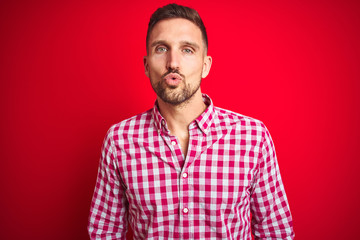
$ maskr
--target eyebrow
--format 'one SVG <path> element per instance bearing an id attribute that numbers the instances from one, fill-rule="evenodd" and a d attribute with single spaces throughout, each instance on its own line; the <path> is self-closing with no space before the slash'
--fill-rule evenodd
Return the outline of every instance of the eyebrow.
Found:
<path id="1" fill-rule="evenodd" d="M 197 43 L 188 41 L 180 41 L 180 44 L 183 45 L 187 45 L 192 47 L 196 49 L 200 49 L 200 47 Z M 163 45 L 168 46 L 168 43 L 166 41 L 162 40 L 158 40 L 154 42 L 149 46 L 152 47 L 153 47 L 157 45 Z"/>
<path id="2" fill-rule="evenodd" d="M 197 43 L 188 41 L 181 41 L 180 43 L 183 45 L 187 45 L 192 47 L 196 49 L 200 49 L 200 47 Z"/>
<path id="3" fill-rule="evenodd" d="M 169 45 L 163 40 L 158 40 L 154 42 L 149 46 L 152 47 L 153 47 L 157 45 L 167 45 L 165 46 Z"/>

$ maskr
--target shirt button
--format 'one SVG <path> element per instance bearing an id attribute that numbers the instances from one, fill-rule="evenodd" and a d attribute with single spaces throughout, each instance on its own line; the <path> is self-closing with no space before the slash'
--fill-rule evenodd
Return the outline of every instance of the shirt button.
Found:
<path id="1" fill-rule="evenodd" d="M 177 144 L 175 143 L 177 142 L 173 141 L 170 143 L 174 146 Z"/>
<path id="2" fill-rule="evenodd" d="M 183 210 L 183 214 L 184 212 L 185 214 L 189 212 L 189 209 L 185 207 Z"/>
<path id="3" fill-rule="evenodd" d="M 183 173 L 182 176 L 183 178 L 187 178 L 188 174 L 187 173 Z"/>

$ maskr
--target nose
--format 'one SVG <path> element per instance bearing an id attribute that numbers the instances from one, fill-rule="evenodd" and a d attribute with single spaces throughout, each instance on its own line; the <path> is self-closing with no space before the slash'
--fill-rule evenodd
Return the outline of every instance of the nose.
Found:
<path id="1" fill-rule="evenodd" d="M 167 57 L 167 68 L 170 69 L 179 69 L 180 65 L 180 56 L 178 52 L 174 50 L 172 50 L 168 52 Z"/>

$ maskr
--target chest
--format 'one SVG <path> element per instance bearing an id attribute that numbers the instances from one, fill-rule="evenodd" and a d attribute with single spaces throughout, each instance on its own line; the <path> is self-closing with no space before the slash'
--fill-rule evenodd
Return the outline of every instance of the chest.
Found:
<path id="1" fill-rule="evenodd" d="M 126 161 L 122 161 L 119 168 L 126 190 L 126 194 L 129 201 L 133 206 L 139 206 L 148 210 L 156 210 L 157 207 L 166 205 L 169 206 L 169 200 L 174 208 L 186 199 L 195 204 L 212 204 L 221 201 L 230 208 L 235 205 L 248 200 L 251 193 L 252 185 L 257 173 L 258 154 L 254 152 L 254 148 L 247 147 L 244 148 L 235 146 L 229 147 L 229 143 L 222 141 L 217 141 L 210 146 L 198 144 L 196 148 L 190 149 L 186 164 L 181 169 L 176 167 L 173 163 L 178 160 L 177 155 L 168 150 L 165 154 L 154 151 L 151 155 L 148 148 L 143 151 L 148 153 L 142 157 L 140 155 L 126 154 Z"/>

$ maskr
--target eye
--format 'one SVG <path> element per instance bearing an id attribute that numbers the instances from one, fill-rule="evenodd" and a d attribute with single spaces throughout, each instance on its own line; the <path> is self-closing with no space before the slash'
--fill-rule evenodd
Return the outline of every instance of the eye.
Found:
<path id="1" fill-rule="evenodd" d="M 157 47 L 156 50 L 156 52 L 160 53 L 168 51 L 167 50 L 167 48 L 163 47 Z"/>
<path id="2" fill-rule="evenodd" d="M 193 52 L 193 50 L 188 48 L 184 48 L 186 49 L 183 49 L 183 52 L 188 54 L 192 54 Z"/>

